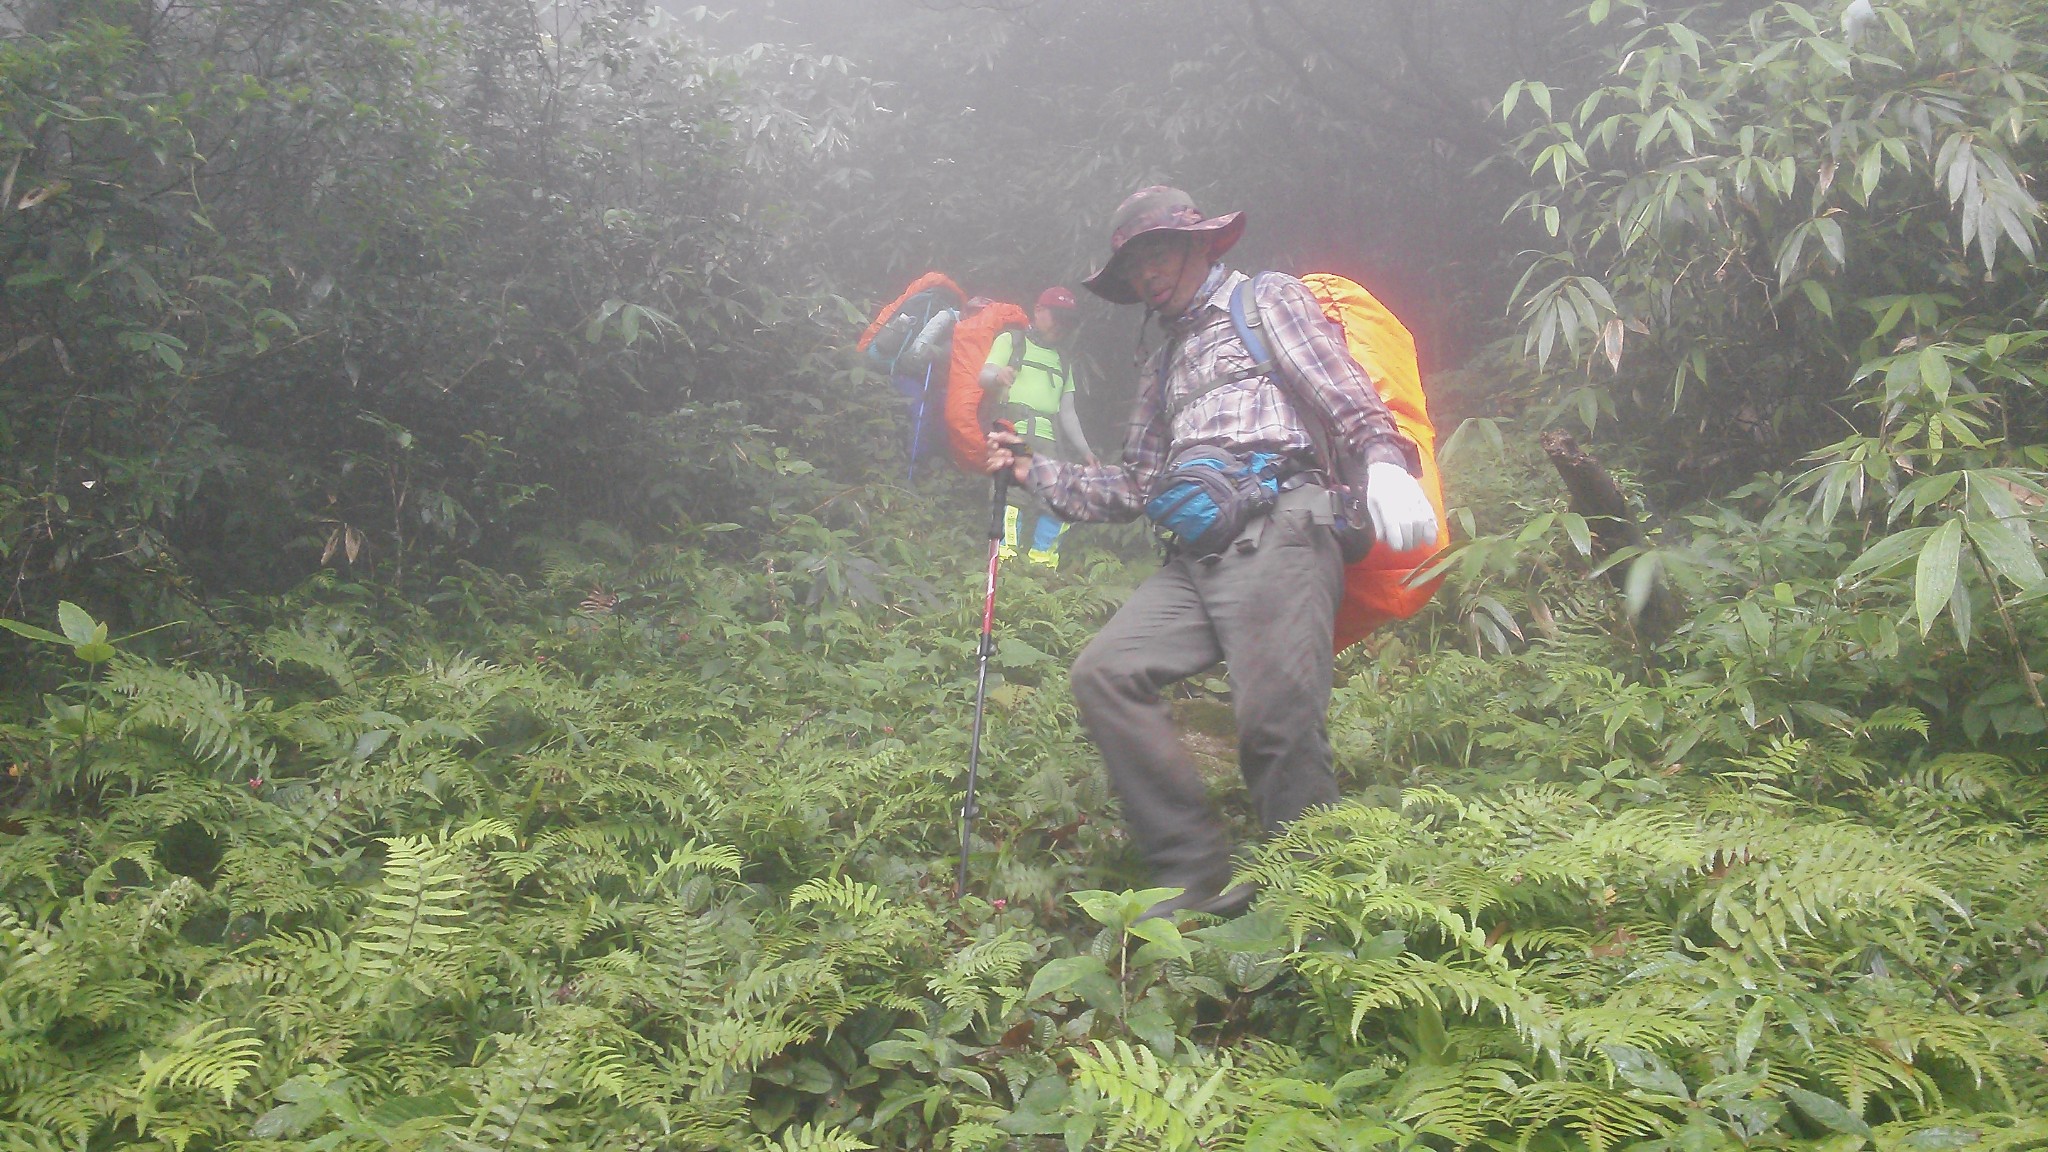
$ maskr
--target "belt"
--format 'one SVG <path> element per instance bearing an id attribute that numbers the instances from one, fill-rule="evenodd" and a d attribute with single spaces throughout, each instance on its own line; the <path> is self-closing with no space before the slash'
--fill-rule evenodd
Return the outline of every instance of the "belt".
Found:
<path id="1" fill-rule="evenodd" d="M 1311 471 L 1298 474 L 1302 481 L 1291 488 L 1284 486 L 1269 515 L 1285 511 L 1308 510 L 1316 522 L 1327 526 L 1335 523 L 1335 509 L 1332 492 L 1322 484 L 1320 473 Z"/>

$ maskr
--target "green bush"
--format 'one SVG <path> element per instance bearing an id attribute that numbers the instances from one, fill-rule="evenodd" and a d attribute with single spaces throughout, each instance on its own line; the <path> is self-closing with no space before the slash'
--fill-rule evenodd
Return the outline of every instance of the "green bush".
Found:
<path id="1" fill-rule="evenodd" d="M 637 5 L 595 0 L 558 9 L 576 34 L 556 40 L 528 5 L 398 6 L 352 0 L 270 0 L 149 7 L 89 0 L 24 6 L 28 31 L 0 44 L 0 344 L 0 542 L 16 604 L 50 605 L 57 595 L 187 596 L 254 587 L 277 590 L 330 563 L 393 583 L 454 556 L 497 557 L 522 532 L 595 509 L 644 527 L 678 514 L 732 520 L 762 500 L 762 462 L 805 432 L 825 454 L 871 417 L 829 349 L 845 309 L 785 258 L 806 249 L 799 207 L 809 166 L 838 147 L 867 99 L 834 61 L 774 54 L 715 57 L 682 24 L 636 20 Z"/>

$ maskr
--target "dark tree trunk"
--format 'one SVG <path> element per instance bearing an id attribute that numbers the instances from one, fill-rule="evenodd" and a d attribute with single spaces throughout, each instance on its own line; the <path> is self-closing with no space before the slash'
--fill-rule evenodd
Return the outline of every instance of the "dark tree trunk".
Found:
<path id="1" fill-rule="evenodd" d="M 1563 430 L 1554 430 L 1543 433 L 1540 443 L 1567 488 L 1571 509 L 1586 519 L 1593 535 L 1593 560 L 1601 563 L 1621 549 L 1647 546 L 1647 537 L 1624 493 L 1604 466 Z M 1668 634 L 1682 618 L 1683 605 L 1661 578 L 1655 580 L 1635 622 L 1644 635 L 1652 640 Z M 1606 571 L 1607 580 L 1618 590 L 1626 590 L 1629 573 L 1636 559 L 1615 565 Z"/>

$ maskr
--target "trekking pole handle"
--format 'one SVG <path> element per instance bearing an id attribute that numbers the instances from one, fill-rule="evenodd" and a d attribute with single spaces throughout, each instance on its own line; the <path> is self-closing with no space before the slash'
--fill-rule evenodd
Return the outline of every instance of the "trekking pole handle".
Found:
<path id="1" fill-rule="evenodd" d="M 989 539 L 1000 540 L 1004 537 L 1005 510 L 1008 498 L 1008 490 L 1012 482 L 1012 471 L 1006 468 L 994 473 L 994 489 L 992 519 Z M 1013 435 L 1017 434 L 1011 421 L 1004 420 L 994 422 L 994 430 Z M 1022 456 L 1031 455 L 1028 439 L 1023 445 L 1010 449 L 1013 455 Z"/>

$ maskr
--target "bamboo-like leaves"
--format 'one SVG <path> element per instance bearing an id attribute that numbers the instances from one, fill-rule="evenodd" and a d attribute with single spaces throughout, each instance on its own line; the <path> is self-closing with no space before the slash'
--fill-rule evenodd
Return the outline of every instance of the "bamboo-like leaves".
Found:
<path id="1" fill-rule="evenodd" d="M 1970 540 L 1994 572 L 2016 585 L 2023 593 L 2031 592 L 2041 585 L 2045 576 L 2033 540 L 2027 535 L 2024 521 L 1973 519 L 1967 521 L 1966 530 Z"/>
<path id="2" fill-rule="evenodd" d="M 1607 288 L 1595 279 L 1583 276 L 1564 276 L 1553 281 L 1530 298 L 1523 309 L 1525 331 L 1524 352 L 1535 354 L 1539 367 L 1546 365 L 1559 342 L 1576 354 L 1582 340 L 1595 338 L 1603 331 L 1608 320 L 1618 316 L 1615 303 Z M 1620 351 L 1618 340 L 1612 348 L 1617 364 Z"/>
<path id="3" fill-rule="evenodd" d="M 2041 208 L 2010 161 L 2002 153 L 1982 143 L 1976 134 L 1961 131 L 1947 137 L 1933 163 L 1951 204 L 1958 212 L 1963 246 L 1977 245 L 1987 270 L 1995 267 L 1998 246 L 2007 239 L 2032 261 Z"/>
<path id="4" fill-rule="evenodd" d="M 1963 522 L 1959 519 L 1950 519 L 1933 531 L 1919 552 L 1914 579 L 1914 603 L 1922 634 L 1929 632 L 1942 610 L 1948 606 L 1956 590 L 1963 535 Z"/>

